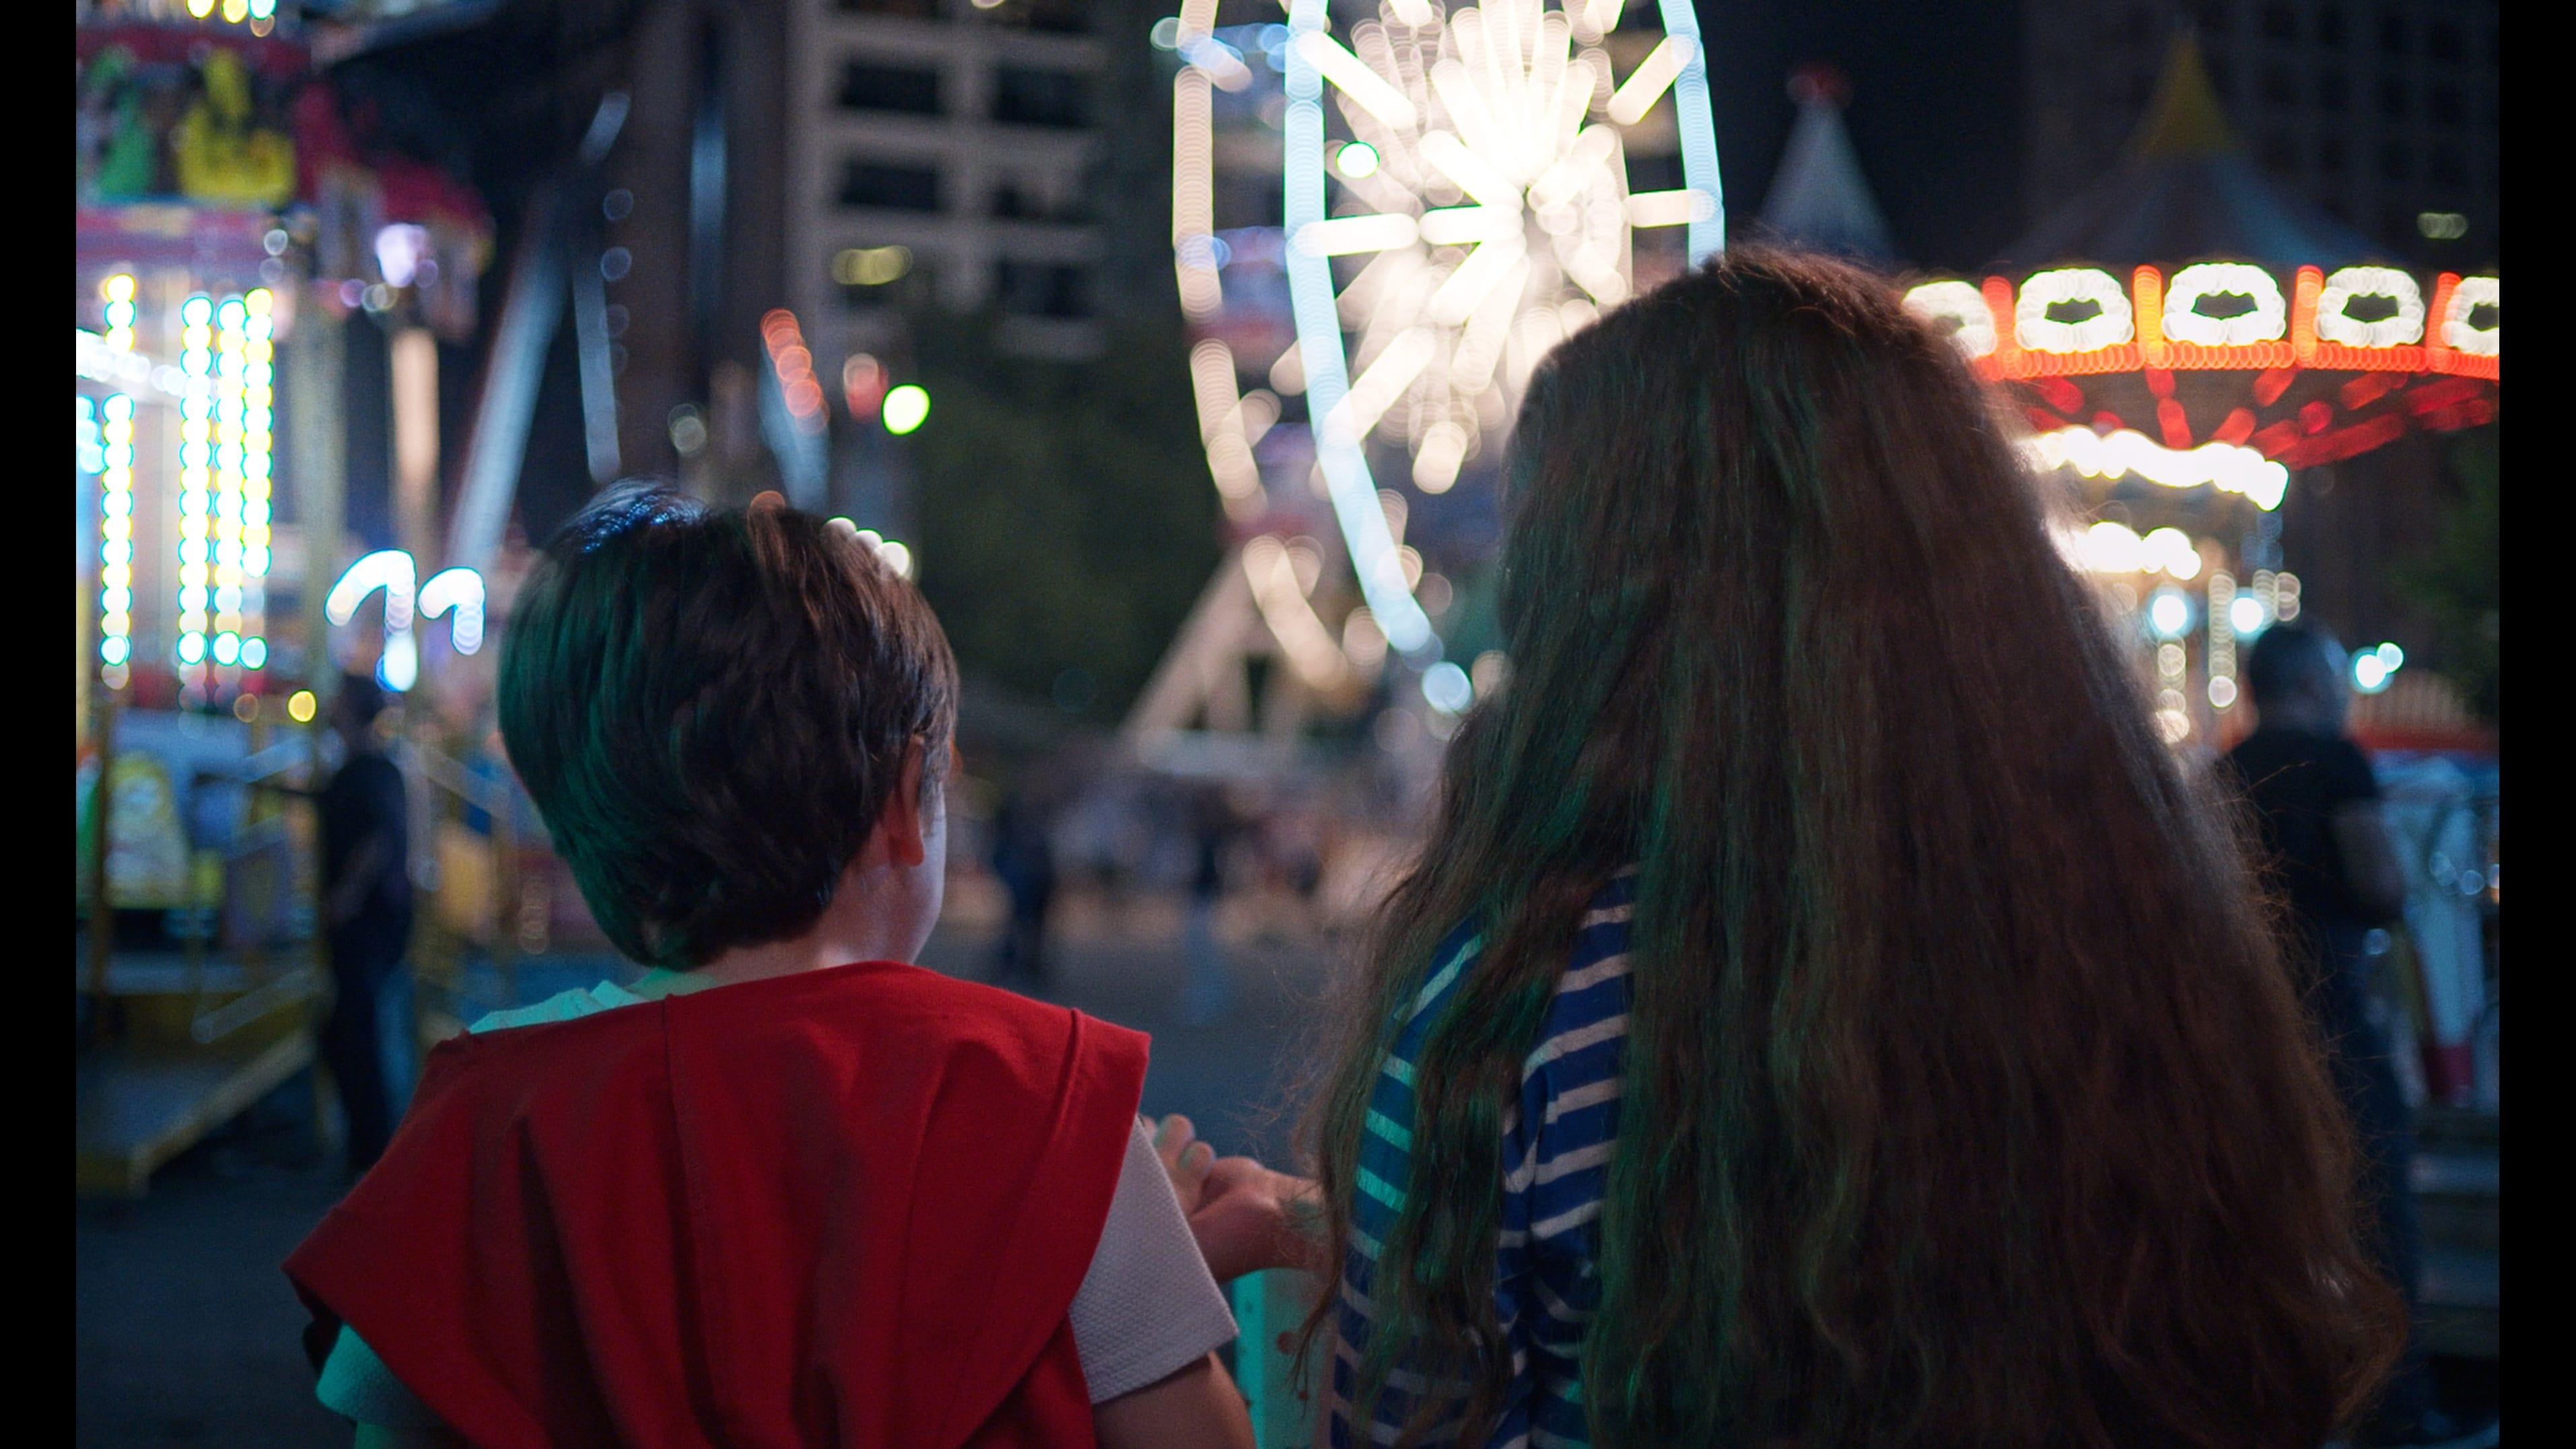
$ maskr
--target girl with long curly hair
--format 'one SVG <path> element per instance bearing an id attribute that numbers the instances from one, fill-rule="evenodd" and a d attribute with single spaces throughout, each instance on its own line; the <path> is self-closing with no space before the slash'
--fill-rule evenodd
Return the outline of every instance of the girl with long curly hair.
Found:
<path id="1" fill-rule="evenodd" d="M 1825 260 L 1740 249 L 1613 312 L 1560 347 L 1531 380 L 1516 426 L 1501 569 L 1510 682 L 1471 711 L 1450 747 L 1429 835 L 1369 939 L 1313 1118 L 1321 1264 L 1333 1286 L 1306 1325 L 1328 1384 L 1333 1443 L 2315 1446 L 2360 1405 L 2393 1355 L 2400 1308 L 2355 1237 L 2353 1148 L 2231 820 L 2161 743 L 2125 653 L 2053 542 L 2044 500 L 1957 354 L 1875 277 Z M 1249 1223 L 1302 1185 L 1229 1161 L 1208 1188 Z"/>

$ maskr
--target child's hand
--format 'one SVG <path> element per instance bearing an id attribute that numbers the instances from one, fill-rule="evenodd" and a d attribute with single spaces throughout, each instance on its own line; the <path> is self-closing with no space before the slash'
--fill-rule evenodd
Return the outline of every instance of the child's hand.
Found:
<path id="1" fill-rule="evenodd" d="M 1247 1156 L 1217 1160 L 1205 1173 L 1201 1197 L 1190 1215 L 1190 1225 L 1213 1276 L 1222 1283 L 1255 1271 L 1272 1268 L 1312 1268 L 1318 1256 L 1316 1191 L 1314 1182 L 1268 1169 Z"/>
<path id="2" fill-rule="evenodd" d="M 1152 1128 L 1156 1150 L 1171 1181 L 1185 1216 L 1194 1214 L 1200 1206 L 1214 1159 L 1213 1149 L 1207 1144 L 1195 1140 L 1193 1125 L 1186 1116 L 1174 1114 L 1164 1118 L 1158 1123 L 1145 1119 Z"/>

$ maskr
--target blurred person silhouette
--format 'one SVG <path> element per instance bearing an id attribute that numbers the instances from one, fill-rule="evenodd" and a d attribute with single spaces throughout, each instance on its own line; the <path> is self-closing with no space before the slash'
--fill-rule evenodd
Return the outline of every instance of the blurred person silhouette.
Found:
<path id="1" fill-rule="evenodd" d="M 1023 985 L 1041 994 L 1051 983 L 1047 959 L 1047 924 L 1057 886 L 1052 813 L 1041 789 L 1024 779 L 1007 794 L 995 815 L 991 865 L 1009 897 L 1009 917 L 997 951 L 997 983 Z"/>
<path id="2" fill-rule="evenodd" d="M 1184 946 L 1187 974 L 1181 1001 L 1183 1021 L 1192 1025 L 1206 1025 L 1220 1019 L 1232 1001 L 1232 988 L 1224 947 L 1217 933 L 1217 917 L 1227 886 L 1227 855 L 1240 826 L 1222 784 L 1207 784 L 1191 794 L 1189 807 L 1193 865 L 1184 931 Z"/>
<path id="3" fill-rule="evenodd" d="M 381 1156 L 394 1127 L 397 1068 L 387 1038 L 404 1025 L 387 1018 L 406 998 L 401 977 L 413 922 L 406 788 L 400 771 L 383 751 L 377 727 L 388 702 L 376 679 L 349 673 L 341 678 L 329 717 L 343 757 L 318 797 L 323 925 L 334 990 L 333 1005 L 320 1033 L 320 1054 L 339 1093 L 346 1119 L 346 1161 L 351 1174 L 363 1174 Z"/>
<path id="4" fill-rule="evenodd" d="M 2381 791 L 2368 760 L 2347 732 L 2349 657 L 2329 632 L 2303 623 L 2277 624 L 2258 637 L 2247 654 L 2246 679 L 2258 727 L 2224 757 L 2223 773 L 2248 804 L 2284 912 L 2285 944 L 2294 981 L 2326 1046 L 2336 1089 L 2353 1120 L 2363 1155 L 2363 1195 L 2377 1226 L 2372 1238 L 2385 1273 L 2406 1295 L 2411 1316 L 2408 1347 L 2361 1439 L 2368 1445 L 2474 1444 L 2491 1426 L 2457 1422 L 2441 1410 L 2415 1318 L 2421 1245 L 2411 1177 L 2413 1121 L 2397 1072 L 2369 933 L 2402 921 L 2407 882 L 2382 814 Z"/>
<path id="5" fill-rule="evenodd" d="M 1885 278 L 1824 259 L 1742 247 L 1611 311 L 1552 350 L 1529 380 L 1506 461 L 1500 615 L 1512 682 L 1473 706 L 1446 750 L 1435 811 L 1354 961 L 1309 1129 L 1313 1185 L 1238 1158 L 1213 1164 L 1194 1225 L 1211 1260 L 1307 1261 L 1331 1283 L 1306 1322 L 1333 1444 L 2318 1446 L 2362 1409 L 2399 1350 L 2401 1302 L 2360 1243 L 2353 1141 L 2216 790 L 2161 742 L 2129 652 L 2064 557 L 2015 437 L 1945 336 L 1911 314 Z"/>

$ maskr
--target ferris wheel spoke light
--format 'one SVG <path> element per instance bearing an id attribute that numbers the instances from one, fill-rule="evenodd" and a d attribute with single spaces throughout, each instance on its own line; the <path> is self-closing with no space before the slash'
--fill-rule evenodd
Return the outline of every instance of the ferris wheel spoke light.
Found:
<path id="1" fill-rule="evenodd" d="M 1434 322 L 1453 327 L 1467 320 L 1505 278 L 1513 273 L 1515 263 L 1525 262 L 1525 255 L 1517 236 L 1509 236 L 1477 246 L 1466 259 L 1432 295 L 1428 309 Z"/>
<path id="2" fill-rule="evenodd" d="M 1385 251 L 1409 246 L 1418 238 L 1418 222 L 1409 215 L 1378 213 L 1310 222 L 1296 229 L 1293 240 L 1299 250 L 1316 257 Z"/>
<path id="3" fill-rule="evenodd" d="M 1611 264 L 1589 250 L 1581 250 L 1563 259 L 1562 264 L 1568 277 L 1584 290 L 1599 307 L 1614 306 L 1626 300 L 1631 290 L 1626 278 Z"/>
<path id="4" fill-rule="evenodd" d="M 1602 169 L 1614 159 L 1620 149 L 1617 134 L 1611 128 L 1596 126 L 1580 131 L 1566 150 L 1529 188 L 1530 204 L 1540 208 L 1551 207 L 1572 199 L 1602 174 Z"/>
<path id="5" fill-rule="evenodd" d="M 1577 56 L 1569 61 L 1558 84 L 1551 139 L 1561 146 L 1564 139 L 1578 134 L 1591 107 L 1597 78 L 1592 62 Z"/>
<path id="6" fill-rule="evenodd" d="M 1668 35 L 1640 64 L 1637 70 L 1614 92 L 1607 109 L 1610 119 L 1624 126 L 1636 125 L 1681 74 L 1685 66 L 1694 57 L 1695 45 L 1691 39 L 1678 35 Z"/>
<path id="7" fill-rule="evenodd" d="M 1176 49 L 1186 62 L 1206 74 L 1216 86 L 1229 92 L 1242 90 L 1252 83 L 1254 77 L 1237 52 L 1211 35 L 1200 35 L 1181 42 Z"/>
<path id="8" fill-rule="evenodd" d="M 1513 183 L 1466 146 L 1456 135 L 1446 131 L 1433 131 L 1420 138 L 1419 154 L 1484 206 L 1517 214 L 1521 205 L 1520 191 Z"/>
<path id="9" fill-rule="evenodd" d="M 1631 225 L 1642 228 L 1682 225 L 1711 219 L 1715 213 L 1715 202 L 1703 192 L 1685 189 L 1634 193 L 1628 199 L 1628 215 Z"/>
<path id="10" fill-rule="evenodd" d="M 1478 85 L 1464 64 L 1454 58 L 1445 58 L 1433 66 L 1430 74 L 1433 91 L 1468 145 L 1479 152 L 1499 154 L 1507 145 Z"/>
<path id="11" fill-rule="evenodd" d="M 1409 27 L 1418 29 L 1431 25 L 1437 18 L 1437 14 L 1425 0 L 1390 0 L 1390 6 L 1397 21 Z"/>
<path id="12" fill-rule="evenodd" d="M 1320 30 L 1307 30 L 1294 42 L 1300 57 L 1359 106 L 1393 129 L 1410 130 L 1417 122 L 1419 116 L 1411 100 L 1351 52 Z"/>
<path id="13" fill-rule="evenodd" d="M 1469 245 L 1498 240 L 1517 231 L 1520 221 L 1517 208 L 1506 209 L 1495 205 L 1435 209 L 1424 213 L 1419 224 L 1419 238 L 1430 246 Z"/>
<path id="14" fill-rule="evenodd" d="M 1387 410 L 1403 394 L 1432 359 L 1437 347 L 1429 329 L 1416 327 L 1399 335 L 1352 383 L 1348 394 L 1326 415 L 1324 426 L 1331 441 L 1354 445 L 1367 436 Z"/>

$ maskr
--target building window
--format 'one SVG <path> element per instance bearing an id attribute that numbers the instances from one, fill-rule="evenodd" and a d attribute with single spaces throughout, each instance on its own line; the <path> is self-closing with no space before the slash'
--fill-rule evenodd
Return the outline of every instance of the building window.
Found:
<path id="1" fill-rule="evenodd" d="M 939 211 L 939 173 L 934 166 L 890 164 L 854 160 L 847 163 L 837 200 L 841 206 L 929 212 Z"/>
<path id="2" fill-rule="evenodd" d="M 1008 314 L 1056 319 L 1080 319 L 1092 316 L 1088 270 L 1078 265 L 1003 260 L 996 264 L 994 293 L 999 307 Z"/>
<path id="3" fill-rule="evenodd" d="M 2277 42 L 2295 42 L 2298 38 L 2297 16 L 2288 4 L 2274 3 L 2266 6 L 2263 16 L 2262 31 L 2265 40 Z"/>
<path id="4" fill-rule="evenodd" d="M 838 103 L 842 109 L 933 115 L 940 113 L 938 72 L 910 67 L 853 61 L 845 65 Z"/>
<path id="5" fill-rule="evenodd" d="M 1037 221 L 1064 224 L 1081 223 L 1090 220 L 1088 197 L 1078 189 L 1058 197 L 1051 196 L 1042 188 L 1005 178 L 991 192 L 990 215 L 998 219 Z"/>
<path id="6" fill-rule="evenodd" d="M 845 311 L 856 312 L 925 301 L 935 295 L 936 268 L 916 258 L 902 274 L 889 282 L 879 283 L 855 282 L 836 278 L 836 284 Z"/>
<path id="7" fill-rule="evenodd" d="M 2411 180 L 2413 173 L 2412 158 L 2402 143 L 2392 141 L 2381 144 L 2379 156 L 2379 171 L 2383 179 L 2392 182 L 2405 182 Z"/>
<path id="8" fill-rule="evenodd" d="M 1089 123 L 1088 83 L 1084 76 L 1066 72 L 1006 66 L 996 69 L 992 120 L 1011 124 L 1057 128 L 1082 128 Z"/>
<path id="9" fill-rule="evenodd" d="M 1093 0 L 1020 0 L 1015 3 L 986 12 L 990 22 L 1041 32 L 1068 34 L 1086 34 L 1094 30 Z"/>
<path id="10" fill-rule="evenodd" d="M 2404 78 L 2396 75 L 2387 75 L 2382 78 L 2380 85 L 2380 108 L 2383 116 L 2391 120 L 2403 119 L 2408 115 L 2410 108 L 2410 99 Z"/>
<path id="11" fill-rule="evenodd" d="M 2295 107 L 2299 102 L 2299 90 L 2296 77 L 2288 66 L 2276 63 L 2266 67 L 2263 79 L 2263 99 L 2269 105 L 2279 107 Z"/>

